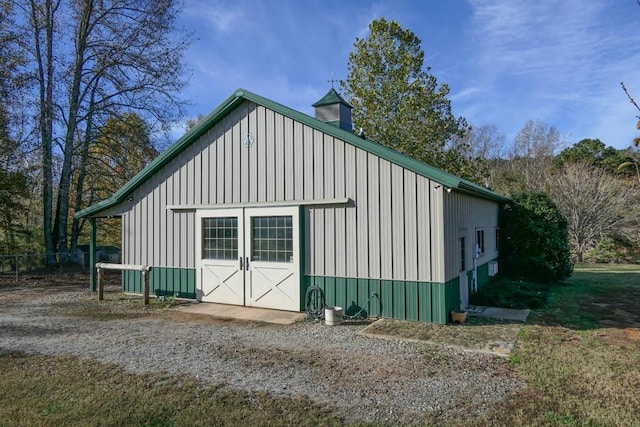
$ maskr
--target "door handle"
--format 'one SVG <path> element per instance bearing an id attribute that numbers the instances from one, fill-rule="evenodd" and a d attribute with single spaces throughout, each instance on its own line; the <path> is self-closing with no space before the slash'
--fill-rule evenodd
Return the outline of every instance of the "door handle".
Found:
<path id="1" fill-rule="evenodd" d="M 249 260 L 247 256 L 245 259 L 245 267 L 248 272 L 249 269 Z"/>
<path id="2" fill-rule="evenodd" d="M 240 265 L 239 269 L 242 270 L 244 269 L 243 257 L 240 257 L 239 261 Z"/>

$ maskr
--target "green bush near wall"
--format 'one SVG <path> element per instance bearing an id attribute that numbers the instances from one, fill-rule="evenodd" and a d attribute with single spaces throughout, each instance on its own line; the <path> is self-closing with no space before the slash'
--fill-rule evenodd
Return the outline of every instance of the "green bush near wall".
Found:
<path id="1" fill-rule="evenodd" d="M 525 281 L 512 280 L 504 277 L 496 277 L 490 281 L 489 285 L 483 288 L 478 292 L 470 296 L 470 303 L 474 305 L 485 306 L 519 309 L 537 309 L 543 307 L 547 302 L 552 285 L 546 284 L 541 284 Z"/>

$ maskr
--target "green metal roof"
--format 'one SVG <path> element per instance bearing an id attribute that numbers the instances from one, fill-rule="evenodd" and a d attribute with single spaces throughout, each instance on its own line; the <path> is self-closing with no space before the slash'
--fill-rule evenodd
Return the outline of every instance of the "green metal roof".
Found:
<path id="1" fill-rule="evenodd" d="M 362 138 L 350 132 L 346 131 L 243 89 L 238 89 L 209 114 L 205 117 L 150 163 L 110 197 L 78 212 L 73 215 L 77 218 L 93 216 L 126 200 L 134 191 L 196 140 L 224 118 L 232 110 L 246 100 L 257 104 L 337 138 L 407 169 L 450 188 L 459 190 L 481 198 L 505 203 L 508 199 L 476 184 L 409 157 L 377 143 Z M 326 100 L 332 92 L 341 99 L 335 90 L 331 89 L 328 94 L 319 101 L 314 106 Z"/>
<path id="2" fill-rule="evenodd" d="M 351 108 L 353 107 L 342 98 L 334 88 L 331 88 L 324 97 L 311 106 L 316 107 L 341 103 Z"/>

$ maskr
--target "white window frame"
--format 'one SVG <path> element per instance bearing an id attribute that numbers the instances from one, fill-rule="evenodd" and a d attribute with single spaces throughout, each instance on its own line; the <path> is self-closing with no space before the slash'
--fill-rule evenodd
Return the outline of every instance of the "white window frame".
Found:
<path id="1" fill-rule="evenodd" d="M 475 239 L 477 250 L 477 255 L 482 257 L 485 253 L 485 232 L 484 228 L 476 228 L 476 239 Z"/>

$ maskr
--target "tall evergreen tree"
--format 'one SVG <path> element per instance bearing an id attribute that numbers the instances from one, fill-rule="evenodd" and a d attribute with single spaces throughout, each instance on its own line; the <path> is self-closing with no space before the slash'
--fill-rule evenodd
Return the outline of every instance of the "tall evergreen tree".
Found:
<path id="1" fill-rule="evenodd" d="M 412 31 L 403 28 L 396 22 L 381 18 L 370 23 L 368 38 L 356 39 L 353 51 L 349 56 L 347 80 L 341 82 L 345 96 L 353 107 L 353 122 L 356 129 L 362 128 L 368 138 L 417 159 L 455 173 L 460 173 L 464 157 L 446 148 L 447 141 L 454 136 L 462 136 L 467 128 L 466 120 L 452 114 L 450 101 L 447 97 L 450 89 L 445 83 L 439 84 L 435 76 L 429 73 L 430 68 L 424 66 L 424 52 L 421 47 L 421 42 Z"/>

